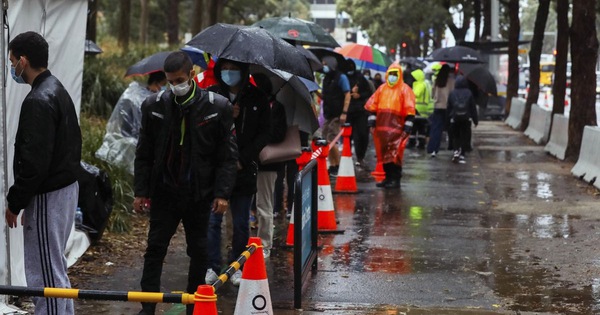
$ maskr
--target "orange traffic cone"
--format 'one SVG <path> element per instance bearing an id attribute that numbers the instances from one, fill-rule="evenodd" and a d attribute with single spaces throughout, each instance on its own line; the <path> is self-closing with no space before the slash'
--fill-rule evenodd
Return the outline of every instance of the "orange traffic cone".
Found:
<path id="1" fill-rule="evenodd" d="M 317 227 L 320 232 L 344 232 L 337 230 L 337 226 L 334 209 L 333 200 L 329 176 L 327 168 L 327 157 L 329 153 L 329 147 L 326 141 L 321 139 L 316 141 L 313 145 L 313 151 L 322 150 L 321 154 L 317 157 L 318 181 L 318 204 Z"/>
<path id="2" fill-rule="evenodd" d="M 302 155 L 296 159 L 296 162 L 300 171 L 310 162 L 311 158 L 311 147 L 302 147 Z M 287 232 L 286 246 L 294 246 L 294 207 L 292 204 L 292 212 L 291 214 Z M 293 187 L 288 187 L 288 189 L 293 189 Z M 288 202 L 294 202 L 289 200 L 288 200 Z"/>
<path id="3" fill-rule="evenodd" d="M 218 315 L 216 303 L 217 299 L 213 285 L 201 285 L 197 287 L 197 291 L 194 296 L 195 303 L 194 304 L 194 310 L 193 315 Z"/>
<path id="4" fill-rule="evenodd" d="M 234 315 L 251 314 L 260 314 L 273 315 L 272 304 L 270 294 L 266 268 L 260 237 L 249 237 L 248 245 L 255 244 L 259 245 L 256 250 L 248 259 L 244 265 L 241 282 L 238 292 Z"/>
<path id="5" fill-rule="evenodd" d="M 342 128 L 343 145 L 342 156 L 341 156 L 338 174 L 334 191 L 334 193 L 358 193 L 354 167 L 352 156 L 351 143 L 352 128 L 350 124 L 346 123 Z"/>
<path id="6" fill-rule="evenodd" d="M 383 163 L 381 162 L 379 149 L 379 140 L 376 136 L 374 132 L 372 133 L 375 149 L 376 147 L 376 152 L 377 162 L 375 170 L 371 173 L 377 183 L 382 182 L 385 178 L 385 172 L 383 168 Z"/>

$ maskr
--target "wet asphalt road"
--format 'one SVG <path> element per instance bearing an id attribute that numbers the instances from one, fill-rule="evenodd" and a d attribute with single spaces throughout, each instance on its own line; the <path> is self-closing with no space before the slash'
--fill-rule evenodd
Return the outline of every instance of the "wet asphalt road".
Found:
<path id="1" fill-rule="evenodd" d="M 467 164 L 452 164 L 450 151 L 443 151 L 434 159 L 420 149 L 406 150 L 401 190 L 385 190 L 376 188 L 368 173 L 357 171 L 360 194 L 352 195 L 333 194 L 338 226 L 344 234 L 320 234 L 319 243 L 318 271 L 312 274 L 304 291 L 303 312 L 293 310 L 292 250 L 276 247 L 267 261 L 271 297 L 276 314 L 600 314 L 600 246 L 600 212 L 598 192 L 568 173 L 574 163 L 558 161 L 544 152 L 543 148 L 500 122 L 482 122 L 473 134 L 475 150 L 467 156 Z M 180 290 L 185 287 L 187 260 L 184 249 L 171 248 L 165 266 L 163 280 L 165 291 Z M 78 301 L 80 309 L 95 309 L 97 314 L 135 314 L 139 308 L 136 303 Z M 99 279 L 96 288 L 123 290 L 123 285 L 136 289 L 141 270 L 122 269 L 109 279 Z M 218 309 L 221 314 L 232 314 L 238 289 L 227 283 L 218 292 Z M 284 244 L 287 224 L 284 219 L 276 219 L 276 244 Z M 180 305 L 161 305 L 164 314 L 183 314 Z M 373 151 L 368 155 L 374 166 Z"/>

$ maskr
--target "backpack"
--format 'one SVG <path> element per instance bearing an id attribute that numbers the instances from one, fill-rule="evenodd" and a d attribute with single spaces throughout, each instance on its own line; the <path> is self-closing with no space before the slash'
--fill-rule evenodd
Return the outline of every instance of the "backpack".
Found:
<path id="1" fill-rule="evenodd" d="M 455 95 L 453 104 L 453 110 L 451 114 L 451 117 L 456 121 L 465 121 L 469 120 L 470 116 L 469 101 L 469 97 Z"/>

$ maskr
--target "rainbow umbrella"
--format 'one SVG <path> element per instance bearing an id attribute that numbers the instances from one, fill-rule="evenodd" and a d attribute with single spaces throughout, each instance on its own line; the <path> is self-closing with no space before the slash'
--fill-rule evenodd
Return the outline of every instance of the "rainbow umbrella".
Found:
<path id="1" fill-rule="evenodd" d="M 335 51 L 346 57 L 354 60 L 358 69 L 370 69 L 385 72 L 391 64 L 391 60 L 386 54 L 371 46 L 363 45 L 354 43 L 350 43 Z"/>

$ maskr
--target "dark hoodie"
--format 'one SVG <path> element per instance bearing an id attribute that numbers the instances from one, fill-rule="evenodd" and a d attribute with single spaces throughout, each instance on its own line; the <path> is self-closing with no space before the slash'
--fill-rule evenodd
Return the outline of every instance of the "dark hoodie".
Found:
<path id="1" fill-rule="evenodd" d="M 256 193 L 256 180 L 258 165 L 258 156 L 263 147 L 270 142 L 270 137 L 271 124 L 269 103 L 267 95 L 249 82 L 249 74 L 248 65 L 243 63 L 227 60 L 221 58 L 216 64 L 214 69 L 215 77 L 219 84 L 208 89 L 224 96 L 230 100 L 232 104 L 238 104 L 240 107 L 240 112 L 238 116 L 234 121 L 235 125 L 237 142 L 239 153 L 239 161 L 243 168 L 237 172 L 236 185 L 232 194 L 247 195 Z M 234 99 L 230 99 L 229 88 L 223 81 L 221 77 L 221 68 L 224 61 L 232 62 L 236 64 L 240 67 L 242 80 L 241 85 L 243 87 Z"/>
<path id="2" fill-rule="evenodd" d="M 455 87 L 453 91 L 449 93 L 448 101 L 448 105 L 447 109 L 449 114 L 449 118 L 454 118 L 455 114 L 454 106 L 460 102 L 467 101 L 469 110 L 469 117 L 475 125 L 478 125 L 478 118 L 476 104 L 472 93 L 469 87 L 467 79 L 462 76 L 458 76 L 455 82 Z"/>

